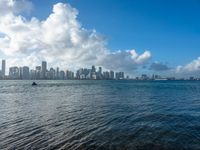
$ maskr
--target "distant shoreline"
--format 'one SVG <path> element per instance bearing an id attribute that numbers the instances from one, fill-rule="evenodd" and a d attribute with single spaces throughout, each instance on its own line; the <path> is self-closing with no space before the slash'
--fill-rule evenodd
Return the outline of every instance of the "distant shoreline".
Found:
<path id="1" fill-rule="evenodd" d="M 148 79 L 150 80 L 145 80 L 129 79 L 62 79 L 58 80 L 60 79 L 56 80 L 55 78 L 55 80 L 49 79 L 25 79 L 27 80 L 21 79 L 0 79 L 0 81 L 156 81 L 154 82 L 159 81 L 200 81 L 200 79 L 193 80 L 187 79 L 176 79 L 172 80 L 168 79 L 164 80 L 160 79 L 162 80 L 154 80 Z"/>

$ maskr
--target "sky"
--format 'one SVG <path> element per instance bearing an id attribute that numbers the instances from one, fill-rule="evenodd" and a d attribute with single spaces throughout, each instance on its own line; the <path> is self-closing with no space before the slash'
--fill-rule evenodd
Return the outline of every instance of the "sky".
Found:
<path id="1" fill-rule="evenodd" d="M 200 76 L 200 8 L 200 1 L 196 0 L 167 0 L 127 0 L 123 1 L 119 0 L 50 0 L 0 0 L 0 58 L 7 60 L 8 66 L 17 65 L 28 65 L 32 67 L 39 65 L 42 60 L 46 60 L 50 66 L 60 66 L 64 69 L 68 68 L 73 70 L 82 67 L 89 67 L 92 65 L 103 66 L 104 69 L 110 70 L 123 71 L 133 76 L 144 73 L 151 74 L 159 74 L 165 76 Z"/>

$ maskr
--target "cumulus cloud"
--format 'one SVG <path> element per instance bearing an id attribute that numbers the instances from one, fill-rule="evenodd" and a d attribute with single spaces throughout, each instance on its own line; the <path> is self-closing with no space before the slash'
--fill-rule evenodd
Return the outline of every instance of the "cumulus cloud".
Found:
<path id="1" fill-rule="evenodd" d="M 116 70 L 125 70 L 129 72 L 130 72 L 134 69 L 137 69 L 137 67 L 147 62 L 151 56 L 151 53 L 148 51 L 146 51 L 142 54 L 137 54 L 135 50 L 128 50 L 126 51 L 119 51 L 107 54 L 108 55 L 105 55 L 103 59 L 101 59 L 99 63 L 103 65 L 104 67 Z"/>
<path id="2" fill-rule="evenodd" d="M 68 4 L 60 3 L 54 4 L 52 12 L 45 20 L 40 20 L 34 17 L 29 20 L 22 16 L 20 12 L 29 10 L 33 7 L 29 0 L 0 0 L 0 50 L 5 56 L 9 65 L 25 65 L 34 66 L 39 64 L 41 60 L 45 60 L 54 66 L 58 65 L 64 68 L 77 68 L 82 66 L 101 65 L 107 69 L 119 69 L 124 71 L 136 69 L 138 66 L 142 66 L 144 64 L 150 59 L 151 55 L 150 51 L 146 51 L 140 55 L 134 50 L 111 52 L 106 46 L 106 41 L 103 36 L 102 36 L 94 30 L 88 30 L 82 27 L 82 26 L 77 19 L 78 10 L 72 7 Z"/>
<path id="3" fill-rule="evenodd" d="M 195 73 L 199 73 L 200 71 L 200 57 L 198 57 L 198 58 L 192 61 L 184 66 L 177 66 L 176 71 L 176 73 L 182 73 L 186 74 L 193 73 L 194 74 Z"/>
<path id="4" fill-rule="evenodd" d="M 155 71 L 166 71 L 172 69 L 166 64 L 161 63 L 163 62 L 154 62 L 150 65 L 149 69 Z"/>
<path id="5" fill-rule="evenodd" d="M 1 0 L 0 3 L 0 17 L 8 14 L 15 13 L 13 14 L 18 14 L 18 13 L 26 11 L 26 12 L 30 12 L 32 10 L 33 6 L 31 2 L 27 0 L 19 0 L 21 1 L 17 0 Z"/>

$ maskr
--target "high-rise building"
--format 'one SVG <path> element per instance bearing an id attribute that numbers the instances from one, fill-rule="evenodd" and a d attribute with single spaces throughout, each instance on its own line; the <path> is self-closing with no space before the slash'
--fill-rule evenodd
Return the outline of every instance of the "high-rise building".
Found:
<path id="1" fill-rule="evenodd" d="M 59 67 L 57 67 L 56 70 L 56 79 L 59 79 Z"/>
<path id="2" fill-rule="evenodd" d="M 10 79 L 19 79 L 19 68 L 15 66 L 16 67 L 10 67 L 9 70 L 9 75 Z"/>
<path id="3" fill-rule="evenodd" d="M 74 73 L 71 71 L 67 70 L 66 73 L 66 79 L 74 79 Z"/>
<path id="4" fill-rule="evenodd" d="M 114 71 L 110 70 L 109 79 L 114 79 Z"/>
<path id="5" fill-rule="evenodd" d="M 76 75 L 77 79 L 85 79 L 86 77 L 85 71 L 83 70 L 86 70 L 82 68 L 78 70 L 77 71 Z"/>
<path id="6" fill-rule="evenodd" d="M 148 80 L 149 78 L 146 74 L 142 74 L 141 76 L 141 80 Z M 156 77 L 155 76 L 155 78 L 156 78 Z"/>
<path id="7" fill-rule="evenodd" d="M 35 80 L 36 78 L 36 70 L 31 69 L 30 72 L 30 78 L 31 80 Z"/>
<path id="8" fill-rule="evenodd" d="M 98 70 L 99 74 L 102 74 L 102 67 L 99 67 L 99 72 Z"/>
<path id="9" fill-rule="evenodd" d="M 107 71 L 103 72 L 103 79 L 104 79 L 108 80 L 109 78 L 109 73 L 110 72 Z"/>
<path id="10" fill-rule="evenodd" d="M 29 78 L 29 67 L 25 66 L 22 68 L 22 79 L 28 80 Z"/>
<path id="11" fill-rule="evenodd" d="M 124 79 L 124 72 L 116 72 L 115 78 L 118 79 Z"/>
<path id="12" fill-rule="evenodd" d="M 19 78 L 22 79 L 23 75 L 23 67 L 19 67 Z"/>
<path id="13" fill-rule="evenodd" d="M 96 79 L 96 69 L 94 65 L 93 65 L 91 70 L 91 74 L 90 75 L 91 79 Z"/>
<path id="14" fill-rule="evenodd" d="M 55 79 L 56 74 L 55 71 L 56 73 L 55 69 L 51 68 L 50 69 L 49 73 L 50 79 Z"/>
<path id="15" fill-rule="evenodd" d="M 102 79 L 103 78 L 102 71 L 102 67 L 99 67 L 99 69 L 97 73 L 97 79 Z"/>
<path id="16" fill-rule="evenodd" d="M 59 78 L 60 80 L 64 80 L 65 78 L 65 72 L 61 70 L 59 74 Z"/>
<path id="17" fill-rule="evenodd" d="M 94 65 L 93 64 L 91 72 L 94 72 L 95 74 L 96 70 L 96 69 Z"/>
<path id="18" fill-rule="evenodd" d="M 36 66 L 35 79 L 41 79 L 41 66 Z"/>
<path id="19" fill-rule="evenodd" d="M 2 77 L 4 78 L 5 77 L 6 65 L 6 61 L 4 60 L 2 60 Z"/>
<path id="20" fill-rule="evenodd" d="M 46 61 L 42 61 L 42 79 L 46 79 L 47 66 L 47 62 Z"/>

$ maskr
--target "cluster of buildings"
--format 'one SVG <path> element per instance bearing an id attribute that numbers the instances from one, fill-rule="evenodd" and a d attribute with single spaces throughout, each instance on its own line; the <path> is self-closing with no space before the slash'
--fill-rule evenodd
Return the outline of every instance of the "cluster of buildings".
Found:
<path id="1" fill-rule="evenodd" d="M 103 67 L 99 67 L 98 70 L 97 70 L 95 66 L 91 66 L 93 67 L 91 69 L 83 68 L 79 69 L 76 73 L 76 78 L 79 79 L 96 79 L 100 80 L 104 79 L 108 80 L 111 79 L 109 80 L 118 79 L 123 79 L 125 78 L 124 73 L 125 72 L 115 72 L 111 70 L 109 71 L 104 71 L 103 73 L 102 68 Z"/>
<path id="2" fill-rule="evenodd" d="M 41 66 L 36 66 L 35 69 L 31 69 L 27 66 L 20 67 L 14 66 L 9 68 L 9 71 L 7 76 L 6 73 L 6 60 L 2 60 L 2 67 L 0 71 L 0 79 L 3 80 L 7 79 L 14 80 L 68 80 L 66 79 L 71 80 L 75 79 L 80 80 L 86 79 L 87 80 L 93 79 L 91 80 L 114 80 L 114 79 L 118 80 L 123 79 L 129 79 L 129 76 L 125 76 L 124 72 L 115 72 L 111 70 L 109 71 L 103 71 L 101 66 L 97 68 L 93 65 L 90 69 L 86 68 L 82 68 L 78 70 L 75 72 L 69 70 L 63 71 L 65 70 L 60 70 L 59 67 L 55 68 L 50 68 L 48 71 L 47 67 L 47 63 L 46 61 L 42 61 Z M 196 78 L 194 77 L 175 79 L 177 78 L 173 77 L 164 78 L 159 75 L 155 75 L 153 74 L 150 78 L 147 74 L 143 74 L 139 77 L 133 78 L 130 79 L 133 80 L 200 80 L 200 78 Z"/>
<path id="3" fill-rule="evenodd" d="M 148 80 L 146 81 L 151 80 L 151 81 L 154 80 L 156 81 L 157 79 L 158 81 L 161 80 L 189 80 L 193 81 L 200 80 L 200 78 L 191 77 L 187 78 L 182 78 L 168 77 L 161 77 L 163 76 L 153 74 L 152 76 L 148 76 L 147 74 L 143 74 L 139 77 L 136 77 L 135 80 L 140 80 L 144 81 Z"/>
<path id="4" fill-rule="evenodd" d="M 43 60 L 41 66 L 36 66 L 35 69 L 29 69 L 29 67 L 27 66 L 20 67 L 14 66 L 9 68 L 9 72 L 8 76 L 5 75 L 6 69 L 6 61 L 4 60 L 2 60 L 2 69 L 0 72 L 0 78 L 2 79 L 6 79 L 19 80 L 17 79 L 26 80 L 30 80 L 28 79 L 35 80 L 57 80 L 76 79 L 93 79 L 102 80 L 106 79 L 107 80 L 120 79 L 124 79 L 124 72 L 104 71 L 103 71 L 101 66 L 100 68 L 99 66 L 98 71 L 95 66 L 92 66 L 91 69 L 86 68 L 82 68 L 78 70 L 74 73 L 74 72 L 69 70 L 63 71 L 65 70 L 60 70 L 58 66 L 55 70 L 54 68 L 47 69 L 47 62 Z"/>

